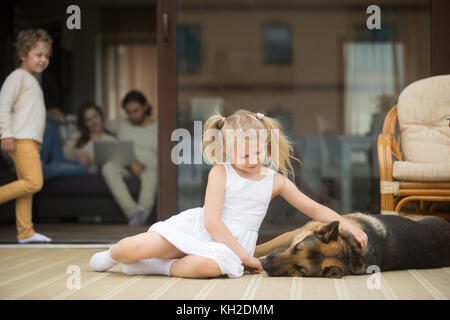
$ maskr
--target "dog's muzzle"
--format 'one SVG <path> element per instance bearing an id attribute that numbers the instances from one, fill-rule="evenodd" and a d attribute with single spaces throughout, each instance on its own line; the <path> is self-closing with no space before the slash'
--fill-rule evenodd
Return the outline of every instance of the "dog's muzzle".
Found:
<path id="1" fill-rule="evenodd" d="M 276 257 L 275 256 L 273 253 L 271 253 L 263 260 L 262 265 L 263 269 L 270 275 L 274 275 L 276 272 L 276 267 L 274 263 Z"/>

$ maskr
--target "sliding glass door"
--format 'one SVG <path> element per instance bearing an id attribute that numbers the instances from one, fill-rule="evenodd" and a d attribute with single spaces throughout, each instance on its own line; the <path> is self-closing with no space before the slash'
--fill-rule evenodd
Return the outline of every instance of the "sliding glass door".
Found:
<path id="1" fill-rule="evenodd" d="M 176 87 L 176 128 L 186 129 L 190 134 L 192 145 L 190 161 L 176 163 L 176 212 L 203 205 L 208 172 L 211 166 L 205 163 L 197 163 L 202 124 L 217 108 L 226 116 L 243 108 L 279 119 L 296 147 L 296 153 L 304 161 L 303 168 L 296 167 L 295 181 L 299 189 L 315 200 L 343 214 L 358 211 L 379 214 L 379 184 L 376 141 L 385 114 L 396 102 L 399 92 L 411 82 L 431 75 L 431 2 L 427 0 L 410 2 L 397 0 L 379 1 L 381 29 L 368 28 L 368 19 L 373 15 L 366 10 L 372 3 L 362 1 L 270 0 L 259 1 L 247 0 L 179 0 L 175 2 L 177 16 L 163 18 L 164 12 L 158 9 L 158 15 L 165 30 L 159 30 L 157 34 L 176 37 L 176 46 L 170 48 L 176 62 L 175 79 L 170 83 Z M 296 228 L 310 219 L 278 196 L 272 201 L 260 232 L 269 235 Z M 172 147 L 181 141 L 172 141 Z M 160 115 L 165 111 L 162 105 Z"/>

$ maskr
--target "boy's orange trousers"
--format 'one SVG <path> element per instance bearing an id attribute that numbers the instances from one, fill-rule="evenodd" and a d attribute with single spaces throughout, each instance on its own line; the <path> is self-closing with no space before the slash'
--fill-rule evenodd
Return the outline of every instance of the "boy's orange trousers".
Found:
<path id="1" fill-rule="evenodd" d="M 15 165 L 18 180 L 0 187 L 0 204 L 1 204 L 16 198 L 16 205 L 15 207 L 16 217 L 17 237 L 19 240 L 29 238 L 35 234 L 32 221 L 32 200 L 33 194 L 39 191 L 43 185 L 43 179 L 42 166 L 39 152 L 42 144 L 30 139 L 20 139 L 15 141 L 17 146 L 14 151 L 8 153 Z"/>

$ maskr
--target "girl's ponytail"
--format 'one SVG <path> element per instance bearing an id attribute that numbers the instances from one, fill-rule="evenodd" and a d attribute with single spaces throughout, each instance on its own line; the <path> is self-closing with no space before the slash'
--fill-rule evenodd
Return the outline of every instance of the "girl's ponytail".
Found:
<path id="1" fill-rule="evenodd" d="M 222 155 L 216 154 L 217 149 L 213 149 L 210 153 L 204 151 L 208 149 L 213 142 L 221 148 L 223 144 L 223 140 L 221 136 L 221 130 L 224 125 L 226 118 L 221 115 L 217 111 L 217 113 L 209 117 L 206 121 L 203 128 L 202 150 L 202 154 L 204 154 L 210 164 L 215 164 L 223 161 Z M 210 138 L 214 137 L 214 139 Z"/>
<path id="2" fill-rule="evenodd" d="M 284 176 L 288 177 L 289 173 L 291 174 L 295 183 L 295 171 L 292 165 L 291 159 L 296 161 L 302 166 L 302 161 L 294 156 L 294 146 L 285 134 L 284 135 L 283 129 L 279 121 L 273 118 L 264 116 L 259 119 L 267 130 L 268 134 L 267 141 L 267 149 L 270 150 L 270 158 L 269 167 L 274 167 L 274 170 L 280 170 Z M 276 154 L 272 154 L 274 150 Z"/>

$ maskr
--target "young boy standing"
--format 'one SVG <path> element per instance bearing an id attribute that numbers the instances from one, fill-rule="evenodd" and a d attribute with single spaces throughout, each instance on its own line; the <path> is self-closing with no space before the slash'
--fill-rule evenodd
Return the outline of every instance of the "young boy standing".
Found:
<path id="1" fill-rule="evenodd" d="M 0 204 L 16 198 L 16 216 L 17 238 L 19 243 L 40 242 L 50 242 L 51 239 L 34 231 L 32 220 L 32 196 L 42 188 L 43 182 L 42 166 L 39 153 L 43 139 L 46 119 L 46 110 L 42 90 L 34 74 L 43 72 L 48 66 L 52 47 L 52 39 L 43 29 L 36 30 L 26 30 L 19 33 L 16 43 L 16 49 L 21 65 L 7 77 L 0 91 L 0 129 L 1 149 L 7 152 L 13 161 L 16 169 L 18 180 L 0 187 Z"/>

